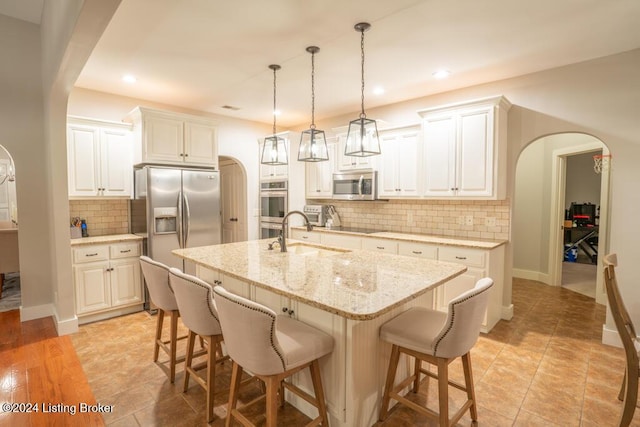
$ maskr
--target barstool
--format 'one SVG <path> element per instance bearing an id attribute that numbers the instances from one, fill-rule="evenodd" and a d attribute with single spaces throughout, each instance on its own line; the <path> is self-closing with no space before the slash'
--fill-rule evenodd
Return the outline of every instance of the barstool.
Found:
<path id="1" fill-rule="evenodd" d="M 170 359 L 170 370 L 169 377 L 172 384 L 175 380 L 176 364 L 185 360 L 185 356 L 176 357 L 176 351 L 177 341 L 185 338 L 187 336 L 177 337 L 178 321 L 180 315 L 175 297 L 169 285 L 169 267 L 146 256 L 140 256 L 140 262 L 142 271 L 152 303 L 158 308 L 156 327 L 156 333 L 154 345 L 154 354 L 153 361 L 157 363 L 160 347 L 168 354 Z M 164 317 L 168 314 L 170 317 L 170 335 L 169 340 L 163 340 L 162 337 Z"/>
<path id="2" fill-rule="evenodd" d="M 194 276 L 186 274 L 175 268 L 170 268 L 169 273 L 169 281 L 174 292 L 177 303 L 182 315 L 182 322 L 189 330 L 185 364 L 184 391 L 187 392 L 190 376 L 206 391 L 207 399 L 207 422 L 211 422 L 213 418 L 215 387 L 215 365 L 229 358 L 222 355 L 221 345 L 223 337 L 213 296 L 211 285 Z M 192 367 L 193 351 L 196 335 L 202 337 L 207 344 L 207 360 L 206 364 L 207 372 L 205 379 L 200 378 L 197 374 L 198 367 Z"/>
<path id="3" fill-rule="evenodd" d="M 382 325 L 380 332 L 381 339 L 392 344 L 392 350 L 379 417 L 380 421 L 385 420 L 388 414 L 390 399 L 394 399 L 420 413 L 438 419 L 440 426 L 454 426 L 469 408 L 473 422 L 477 420 L 477 413 L 470 358 L 470 351 L 476 342 L 479 335 L 481 324 L 488 304 L 489 292 L 494 280 L 487 278 L 478 280 L 474 288 L 451 300 L 448 305 L 448 313 L 416 307 L 410 309 Z M 439 413 L 410 401 L 399 393 L 413 382 L 413 392 L 418 393 L 421 373 L 434 378 L 438 379 Z M 414 373 L 394 387 L 396 372 L 401 352 L 415 358 Z M 450 420 L 448 404 L 448 385 L 467 392 L 467 400 L 462 407 Z M 465 386 L 448 380 L 448 365 L 458 357 L 462 358 L 465 382 Z M 437 366 L 437 375 L 421 367 L 422 360 Z"/>
<path id="4" fill-rule="evenodd" d="M 283 392 L 286 388 L 316 407 L 320 415 L 308 424 L 328 426 L 328 420 L 318 359 L 332 352 L 334 343 L 331 336 L 304 323 L 283 315 L 277 316 L 274 311 L 262 305 L 231 293 L 217 285 L 214 290 L 226 347 L 233 362 L 230 393 L 226 426 L 231 426 L 232 420 L 236 417 L 245 427 L 254 425 L 236 408 L 241 377 L 243 370 L 247 370 L 266 384 L 266 396 L 260 396 L 244 406 L 249 406 L 266 397 L 266 427 L 275 427 L 277 419 L 278 393 L 281 406 L 284 402 Z M 315 398 L 284 379 L 308 367 L 310 371 L 314 389 Z"/>

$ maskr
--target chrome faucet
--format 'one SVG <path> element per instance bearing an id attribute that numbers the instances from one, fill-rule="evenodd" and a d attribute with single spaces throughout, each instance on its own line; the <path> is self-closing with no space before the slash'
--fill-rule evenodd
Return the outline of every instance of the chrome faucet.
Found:
<path id="1" fill-rule="evenodd" d="M 294 210 L 287 213 L 284 217 L 282 221 L 282 229 L 278 238 L 280 245 L 281 252 L 287 252 L 286 243 L 286 227 L 287 221 L 289 216 L 293 214 L 299 214 L 304 218 L 306 223 L 307 231 L 312 231 L 313 228 L 306 214 L 298 210 Z"/>

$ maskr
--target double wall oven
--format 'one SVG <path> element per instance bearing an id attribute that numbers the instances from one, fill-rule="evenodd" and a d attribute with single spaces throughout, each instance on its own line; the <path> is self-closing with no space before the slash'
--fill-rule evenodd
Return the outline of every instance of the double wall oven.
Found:
<path id="1" fill-rule="evenodd" d="M 288 180 L 271 180 L 260 182 L 260 239 L 270 238 L 274 238 L 278 236 L 281 229 L 283 219 L 288 210 Z"/>

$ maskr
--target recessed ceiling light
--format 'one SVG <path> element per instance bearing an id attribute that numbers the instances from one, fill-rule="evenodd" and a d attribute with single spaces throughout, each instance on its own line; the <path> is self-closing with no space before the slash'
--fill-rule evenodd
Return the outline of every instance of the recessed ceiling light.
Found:
<path id="1" fill-rule="evenodd" d="M 376 95 L 381 95 L 385 93 L 385 89 L 381 86 L 377 86 L 373 88 L 373 94 Z"/>
<path id="2" fill-rule="evenodd" d="M 123 75 L 122 80 L 126 83 L 132 84 L 137 82 L 137 78 L 134 76 L 130 74 L 125 74 L 127 75 Z"/>
<path id="3" fill-rule="evenodd" d="M 447 70 L 439 70 L 431 74 L 437 79 L 443 79 L 449 77 L 451 74 L 451 72 Z"/>

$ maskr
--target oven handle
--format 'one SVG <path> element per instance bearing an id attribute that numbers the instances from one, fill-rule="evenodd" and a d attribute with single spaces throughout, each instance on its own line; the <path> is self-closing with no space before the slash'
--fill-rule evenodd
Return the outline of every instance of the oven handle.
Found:
<path id="1" fill-rule="evenodd" d="M 364 176 L 362 175 L 360 175 L 358 187 L 358 192 L 359 196 L 362 196 L 363 184 L 364 180 Z"/>

